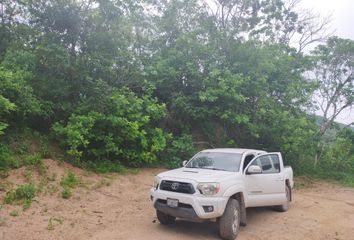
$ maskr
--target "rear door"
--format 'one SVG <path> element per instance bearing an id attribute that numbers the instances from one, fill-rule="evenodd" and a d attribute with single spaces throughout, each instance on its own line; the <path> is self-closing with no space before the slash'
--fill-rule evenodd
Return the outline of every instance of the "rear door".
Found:
<path id="1" fill-rule="evenodd" d="M 281 157 L 280 153 L 267 153 L 256 156 L 249 164 L 244 172 L 246 186 L 247 198 L 247 207 L 267 206 L 278 205 L 284 203 L 285 199 L 285 180 L 283 172 L 283 166 L 281 166 Z M 247 174 L 247 168 L 252 165 L 257 165 L 262 168 L 262 173 L 256 174 Z"/>

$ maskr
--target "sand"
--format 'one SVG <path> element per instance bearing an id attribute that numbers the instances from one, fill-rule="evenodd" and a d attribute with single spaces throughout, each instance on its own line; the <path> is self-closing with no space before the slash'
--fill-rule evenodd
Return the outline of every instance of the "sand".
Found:
<path id="1" fill-rule="evenodd" d="M 149 190 L 153 181 L 153 176 L 164 169 L 144 169 L 135 174 L 131 173 L 123 175 L 113 174 L 100 175 L 89 173 L 65 163 L 59 165 L 57 161 L 46 159 L 45 163 L 47 170 L 47 175 L 56 174 L 56 180 L 47 182 L 42 193 L 37 196 L 29 209 L 23 212 L 21 205 L 3 205 L 0 210 L 0 239 L 4 240 L 77 239 L 108 239 L 175 240 L 219 239 L 217 225 L 211 222 L 195 223 L 179 220 L 174 225 L 166 226 L 159 224 L 149 198 Z M 293 201 L 288 212 L 282 213 L 274 211 L 270 208 L 255 208 L 247 210 L 248 226 L 242 227 L 237 240 L 261 240 L 265 239 L 298 240 L 305 239 L 321 240 L 325 239 L 342 240 L 354 240 L 354 189 L 344 187 L 334 184 L 316 181 L 306 188 L 295 189 L 293 193 Z M 72 171 L 81 179 L 82 185 L 73 190 L 73 196 L 69 199 L 62 199 L 61 194 L 62 189 L 59 183 L 61 178 L 68 170 Z M 23 168 L 9 172 L 9 177 L 0 181 L 10 184 L 22 184 L 26 182 Z M 33 174 L 33 181 L 40 182 L 40 177 Z M 10 212 L 16 210 L 19 216 L 10 216 Z M 0 192 L 0 202 L 2 202 L 5 192 Z M 104 186 L 101 181 L 109 182 L 110 186 Z"/>

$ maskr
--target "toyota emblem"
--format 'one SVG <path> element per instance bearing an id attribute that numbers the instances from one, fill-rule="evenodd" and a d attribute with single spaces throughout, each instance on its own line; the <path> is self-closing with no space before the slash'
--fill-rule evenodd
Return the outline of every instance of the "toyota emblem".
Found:
<path id="1" fill-rule="evenodd" d="M 173 182 L 171 186 L 172 190 L 177 190 L 179 187 L 179 183 L 175 182 L 174 183 Z"/>

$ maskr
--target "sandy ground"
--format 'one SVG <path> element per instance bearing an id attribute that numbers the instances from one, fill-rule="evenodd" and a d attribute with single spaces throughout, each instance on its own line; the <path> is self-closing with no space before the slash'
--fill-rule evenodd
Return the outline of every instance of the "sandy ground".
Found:
<path id="1" fill-rule="evenodd" d="M 121 176 L 115 174 L 103 175 L 90 174 L 66 164 L 59 164 L 52 160 L 46 160 L 47 174 L 51 175 L 54 171 L 57 176 L 55 181 L 46 183 L 44 190 L 35 200 L 30 209 L 23 211 L 21 205 L 3 205 L 0 210 L 0 239 L 4 240 L 39 239 L 133 239 L 149 240 L 168 239 L 174 240 L 181 239 L 187 240 L 198 239 L 219 239 L 217 226 L 213 223 L 192 223 L 179 220 L 172 226 L 162 226 L 156 219 L 154 210 L 149 199 L 149 191 L 154 175 L 162 170 L 156 169 L 141 170 L 138 174 L 128 174 Z M 294 200 L 289 211 L 285 213 L 276 212 L 269 208 L 247 209 L 248 225 L 242 228 L 237 240 L 283 239 L 282 240 L 314 239 L 354 240 L 354 189 L 342 187 L 337 185 L 321 182 L 314 182 L 310 187 L 294 190 Z M 69 169 L 81 178 L 82 186 L 73 190 L 73 197 L 68 200 L 62 199 L 60 193 L 62 189 L 59 184 L 61 176 Z M 0 180 L 4 183 L 24 184 L 23 168 L 11 172 L 8 178 Z M 110 182 L 110 186 L 99 186 L 101 180 Z M 19 216 L 9 216 L 14 209 L 19 212 Z M 5 192 L 0 192 L 0 203 L 4 196 Z M 39 181 L 39 177 L 34 175 L 33 179 Z M 54 191 L 57 186 L 58 192 Z"/>

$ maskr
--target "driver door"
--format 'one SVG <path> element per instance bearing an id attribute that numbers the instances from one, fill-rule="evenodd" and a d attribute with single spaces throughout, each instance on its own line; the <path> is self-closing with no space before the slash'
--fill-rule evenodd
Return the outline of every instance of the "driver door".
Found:
<path id="1" fill-rule="evenodd" d="M 281 170 L 279 153 L 265 153 L 257 156 L 249 163 L 244 172 L 245 176 L 246 191 L 248 200 L 247 207 L 268 206 L 282 204 L 284 201 L 285 178 Z M 247 174 L 248 166 L 257 165 L 262 169 L 262 172 L 257 174 Z"/>

